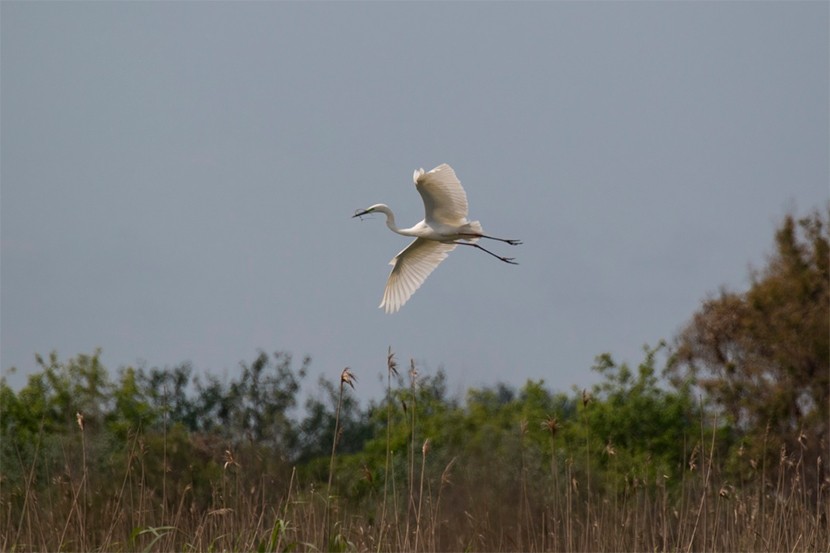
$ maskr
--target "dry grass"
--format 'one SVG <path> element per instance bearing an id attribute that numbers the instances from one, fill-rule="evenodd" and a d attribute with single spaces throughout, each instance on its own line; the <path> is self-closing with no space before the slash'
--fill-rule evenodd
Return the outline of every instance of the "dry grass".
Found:
<path id="1" fill-rule="evenodd" d="M 565 451 L 553 447 L 559 424 L 555 417 L 532 424 L 524 420 L 515 431 L 515 456 L 482 459 L 442 457 L 428 437 L 419 433 L 414 392 L 408 405 L 409 449 L 405 454 L 387 449 L 384 464 L 364 467 L 366 492 L 359 500 L 350 498 L 345 477 L 339 480 L 335 465 L 338 434 L 335 430 L 327 486 L 320 490 L 318 482 L 301 480 L 295 468 L 268 475 L 261 470 L 255 449 L 237 451 L 214 444 L 221 468 L 207 489 L 194 489 L 191 479 L 163 477 L 161 486 L 151 484 L 147 476 L 158 460 L 148 458 L 142 435 L 136 430 L 125 445 L 127 461 L 119 474 L 96 474 L 89 465 L 94 449 L 80 416 L 75 443 L 66 443 L 64 472 L 50 475 L 50 486 L 37 486 L 34 478 L 44 444 L 34 443 L 35 462 L 20 469 L 28 475 L 14 511 L 9 490 L 3 490 L 1 545 L 3 551 L 83 550 L 90 551 L 289 551 L 293 550 L 426 551 L 478 550 L 483 551 L 830 551 L 830 504 L 827 500 L 827 482 L 806 482 L 805 474 L 822 474 L 822 470 L 805 471 L 803 451 L 781 451 L 777 459 L 745 459 L 749 475 L 738 482 L 727 479 L 717 458 L 716 432 L 695 437 L 680 483 L 663 476 L 648 480 L 648 471 L 632 467 L 624 483 L 608 482 L 587 470 L 591 460 L 588 448 Z M 551 435 L 550 450 L 533 449 L 525 436 L 538 424 Z M 100 498 L 101 480 L 118 478 L 112 496 Z M 388 360 L 389 388 L 396 365 L 390 351 Z M 609 442 L 604 453 L 614 463 L 616 448 Z M 353 376 L 345 370 L 340 385 L 352 385 Z M 417 374 L 412 369 L 410 385 L 414 391 Z M 383 482 L 372 480 L 371 474 L 383 474 Z M 167 433 L 162 468 L 166 470 Z"/>

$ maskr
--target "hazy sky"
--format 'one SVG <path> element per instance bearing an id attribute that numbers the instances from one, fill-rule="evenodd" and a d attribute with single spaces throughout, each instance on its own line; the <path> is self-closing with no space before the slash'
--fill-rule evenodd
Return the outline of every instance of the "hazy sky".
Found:
<path id="1" fill-rule="evenodd" d="M 642 344 L 671 338 L 707 296 L 723 285 L 740 291 L 772 250 L 774 229 L 788 211 L 805 214 L 828 199 L 828 2 L 239 3 L 205 2 L 5 2 L 0 3 L 1 252 L 2 369 L 19 368 L 8 381 L 18 387 L 35 367 L 34 354 L 56 350 L 62 359 L 102 347 L 104 363 L 112 370 L 124 365 L 172 366 L 190 360 L 197 370 L 231 376 L 260 349 L 312 356 L 312 374 L 335 378 L 346 365 L 357 374 L 361 397 L 379 397 L 387 346 L 431 375 L 443 365 L 454 391 L 503 381 L 516 385 L 540 378 L 557 391 L 590 384 L 593 358 L 606 350 L 622 361 L 640 362 Z M 411 180 L 415 168 L 429 169 L 443 162 L 452 164 L 467 191 L 471 214 L 493 235 L 525 240 L 521 247 L 492 243 L 494 251 L 516 257 L 521 265 L 509 266 L 471 248 L 459 248 L 438 268 L 397 315 L 378 309 L 391 258 L 409 242 L 385 228 L 383 218 L 350 219 L 355 210 L 381 201 L 392 206 L 402 227 L 421 220 L 424 208 Z"/>

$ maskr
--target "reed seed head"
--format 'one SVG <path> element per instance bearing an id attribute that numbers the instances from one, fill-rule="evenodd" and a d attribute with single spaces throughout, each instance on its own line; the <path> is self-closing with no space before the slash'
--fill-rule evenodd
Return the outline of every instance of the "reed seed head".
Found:
<path id="1" fill-rule="evenodd" d="M 354 390 L 354 384 L 357 380 L 353 373 L 351 372 L 349 367 L 345 367 L 341 374 L 341 387 L 343 383 L 350 385 Z"/>
<path id="2" fill-rule="evenodd" d="M 587 389 L 583 389 L 582 394 L 582 401 L 583 407 L 587 407 L 587 406 L 593 399 L 592 395 Z"/>
<path id="3" fill-rule="evenodd" d="M 387 360 L 387 369 L 389 373 L 398 376 L 397 363 L 394 357 L 394 353 L 391 351 L 391 345 L 388 349 Z"/>
<path id="4" fill-rule="evenodd" d="M 414 386 L 417 380 L 418 374 L 418 372 L 415 366 L 415 362 L 414 359 L 410 359 L 410 363 L 409 376 L 413 386 Z"/>
<path id="5" fill-rule="evenodd" d="M 371 485 L 373 482 L 373 477 L 371 472 L 365 463 L 362 466 L 363 478 Z"/>
<path id="6" fill-rule="evenodd" d="M 241 467 L 241 466 L 235 459 L 233 453 L 230 449 L 226 449 L 224 452 L 225 464 L 224 462 L 223 470 L 227 470 L 229 466 L 230 467 L 234 466 Z"/>
<path id="7" fill-rule="evenodd" d="M 699 450 L 699 445 L 700 444 L 696 445 L 691 454 L 688 464 L 690 471 L 695 471 L 697 468 L 697 458 Z"/>
<path id="8" fill-rule="evenodd" d="M 450 477 L 452 467 L 458 458 L 454 456 L 446 466 L 442 473 L 441 477 L 441 481 L 442 485 L 447 484 L 452 484 Z"/>
<path id="9" fill-rule="evenodd" d="M 554 437 L 558 431 L 560 426 L 558 419 L 556 417 L 548 416 L 541 424 L 542 429 L 546 430 L 551 433 L 551 437 Z"/>

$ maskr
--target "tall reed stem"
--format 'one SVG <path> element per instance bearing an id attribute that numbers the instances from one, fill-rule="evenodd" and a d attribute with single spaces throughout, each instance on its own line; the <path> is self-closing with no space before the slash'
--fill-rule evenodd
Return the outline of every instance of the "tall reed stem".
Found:
<path id="1" fill-rule="evenodd" d="M 338 403 L 335 415 L 335 423 L 330 462 L 326 496 L 326 513 L 324 526 L 325 530 L 325 535 L 330 538 L 330 520 L 331 490 L 335 465 L 336 449 L 340 436 L 340 417 L 344 393 L 344 385 L 348 384 L 353 390 L 356 379 L 347 366 L 341 373 L 339 390 Z"/>
<path id="2" fill-rule="evenodd" d="M 384 476 L 384 486 L 380 532 L 380 536 L 377 545 L 377 550 L 380 551 L 383 543 L 383 536 L 386 531 L 386 521 L 388 494 L 388 487 L 389 473 L 391 461 L 391 428 L 392 406 L 391 383 L 391 377 L 393 373 L 398 377 L 397 365 L 390 345 L 387 355 L 387 387 L 386 392 L 387 414 L 386 437 L 386 454 Z"/>

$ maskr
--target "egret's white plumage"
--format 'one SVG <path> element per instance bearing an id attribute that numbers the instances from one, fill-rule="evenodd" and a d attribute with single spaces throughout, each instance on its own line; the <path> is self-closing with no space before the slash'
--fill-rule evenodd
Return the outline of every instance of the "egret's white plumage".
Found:
<path id="1" fill-rule="evenodd" d="M 448 164 L 443 164 L 428 172 L 421 169 L 415 171 L 413 177 L 417 189 L 423 199 L 425 210 L 424 220 L 410 228 L 400 229 L 396 226 L 393 212 L 384 204 L 376 204 L 355 214 L 355 217 L 374 212 L 380 212 L 386 215 L 388 227 L 398 234 L 415 237 L 414 241 L 395 256 L 390 262 L 393 267 L 388 279 L 380 307 L 388 313 L 394 313 L 400 309 L 433 271 L 457 245 L 473 246 L 508 263 L 515 264 L 512 258 L 501 257 L 474 243 L 482 237 L 506 242 L 512 245 L 521 244 L 519 240 L 509 240 L 485 236 L 479 221 L 467 221 L 468 208 L 466 194 L 453 169 Z"/>
<path id="2" fill-rule="evenodd" d="M 393 266 L 385 288 L 382 301 L 379 307 L 385 308 L 387 313 L 392 313 L 400 309 L 412 295 L 422 284 L 433 270 L 456 248 L 456 244 L 440 242 L 419 237 L 392 259 L 389 264 Z"/>
<path id="3" fill-rule="evenodd" d="M 453 169 L 448 164 L 442 164 L 427 173 L 422 169 L 416 170 L 413 175 L 413 181 L 424 202 L 425 212 L 425 222 L 432 224 L 459 226 L 467 223 L 468 206 L 465 192 Z"/>

